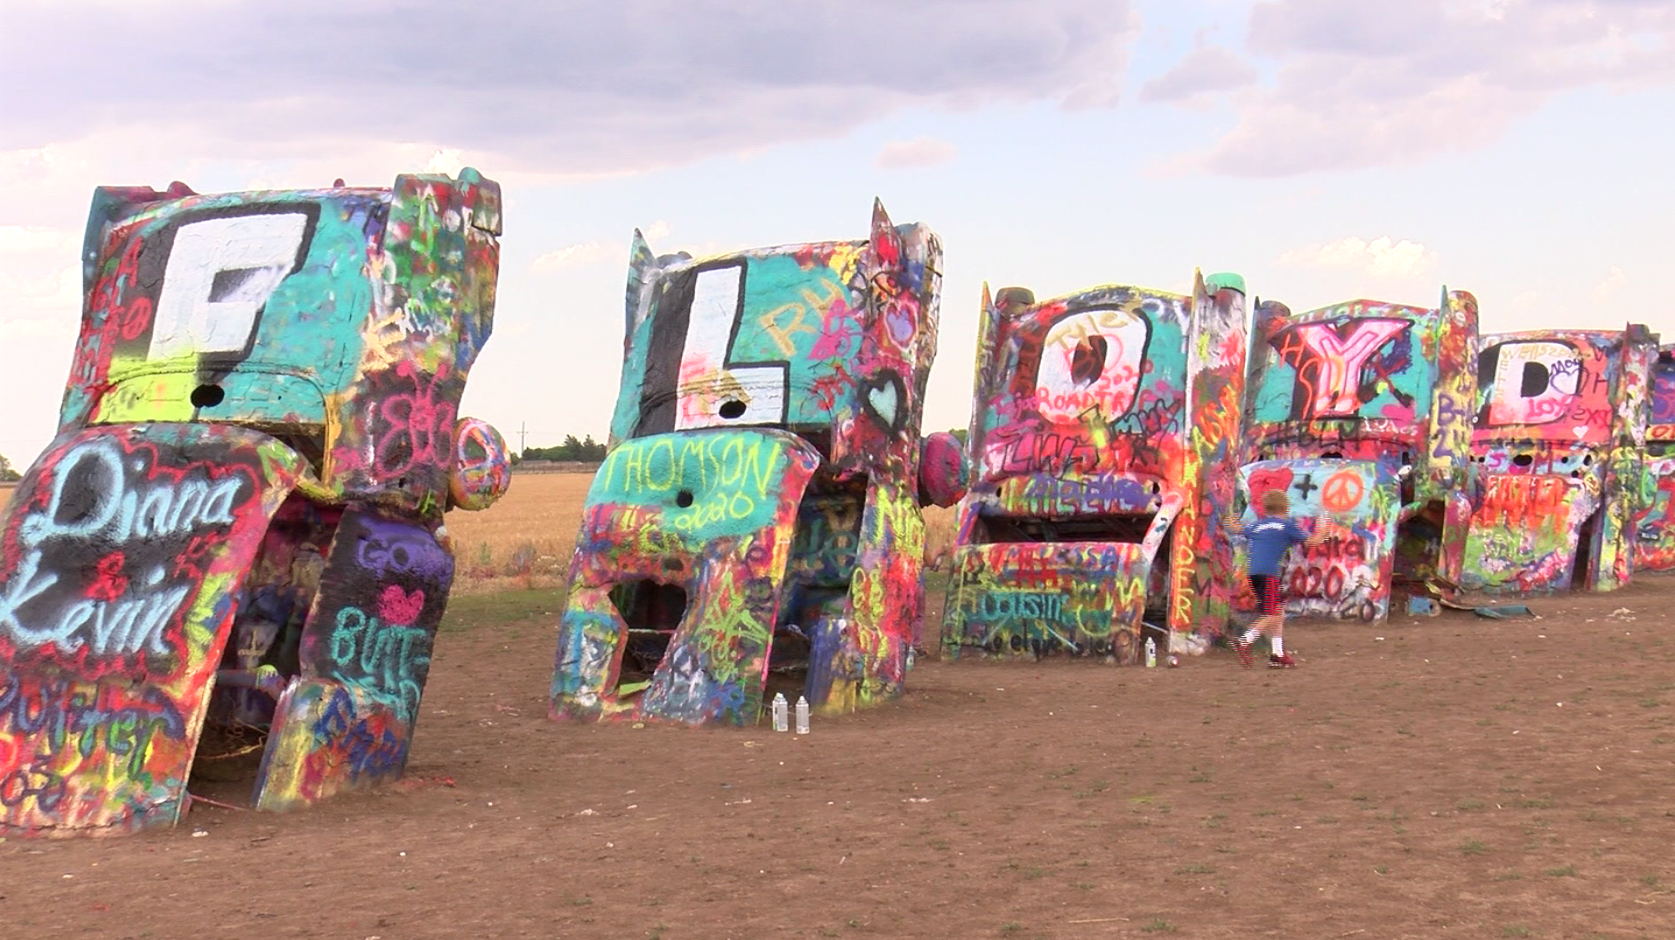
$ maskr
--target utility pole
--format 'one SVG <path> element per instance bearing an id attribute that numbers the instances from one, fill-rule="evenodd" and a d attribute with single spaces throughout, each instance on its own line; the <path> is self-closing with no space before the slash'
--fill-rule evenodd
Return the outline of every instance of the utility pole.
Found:
<path id="1" fill-rule="evenodd" d="M 520 443 L 519 453 L 520 457 L 527 448 L 525 442 L 527 431 L 526 422 L 520 422 L 520 429 L 519 433 Z"/>

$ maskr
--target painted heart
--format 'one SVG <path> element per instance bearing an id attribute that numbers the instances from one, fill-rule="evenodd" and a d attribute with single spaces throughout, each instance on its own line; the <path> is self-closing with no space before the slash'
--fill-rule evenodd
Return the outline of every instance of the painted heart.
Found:
<path id="1" fill-rule="evenodd" d="M 112 603 L 128 591 L 129 580 L 124 573 L 125 558 L 122 552 L 112 552 L 99 561 L 96 567 L 96 576 L 84 591 L 87 597 Z"/>
<path id="2" fill-rule="evenodd" d="M 1271 489 L 1283 492 L 1291 487 L 1293 480 L 1293 473 L 1290 467 L 1282 465 L 1263 468 L 1251 471 L 1248 476 L 1248 488 L 1254 499 Z"/>
<path id="3" fill-rule="evenodd" d="M 881 422 L 892 429 L 897 429 L 901 395 L 898 378 L 892 375 L 868 383 L 866 390 L 866 400 L 868 407 Z"/>
<path id="4" fill-rule="evenodd" d="M 1585 437 L 1589 429 L 1586 425 L 1573 426 L 1573 431 L 1579 440 Z"/>
<path id="5" fill-rule="evenodd" d="M 423 591 L 416 589 L 411 592 L 406 592 L 398 585 L 388 585 L 379 596 L 379 614 L 388 624 L 404 626 L 413 624 L 418 618 L 424 606 L 425 596 Z"/>
<path id="6" fill-rule="evenodd" d="M 885 324 L 891 338 L 897 346 L 905 348 L 911 341 L 917 331 L 917 312 L 915 308 L 900 302 L 893 302 L 886 306 L 884 314 Z"/>

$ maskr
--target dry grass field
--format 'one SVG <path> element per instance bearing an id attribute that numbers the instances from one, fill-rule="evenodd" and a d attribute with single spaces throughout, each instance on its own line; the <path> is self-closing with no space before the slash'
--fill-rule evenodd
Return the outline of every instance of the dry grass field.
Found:
<path id="1" fill-rule="evenodd" d="M 480 593 L 515 587 L 557 587 L 564 582 L 577 534 L 582 507 L 593 475 L 586 473 L 516 474 L 506 496 L 491 508 L 481 512 L 452 511 L 445 519 L 456 557 L 457 571 L 455 590 L 462 593 Z M 954 510 L 931 507 L 926 510 L 930 557 L 937 557 L 953 540 Z M 0 485 L 0 509 L 6 504 L 15 488 Z"/>
<path id="2" fill-rule="evenodd" d="M 581 473 L 516 474 L 507 495 L 491 508 L 481 512 L 450 511 L 445 522 L 453 543 L 458 569 L 455 591 L 477 593 L 512 587 L 552 587 L 563 583 L 569 564 L 591 475 Z M 935 557 L 953 541 L 954 510 L 931 507 L 926 512 L 930 558 Z"/>
<path id="3" fill-rule="evenodd" d="M 593 475 L 584 473 L 515 474 L 507 494 L 491 508 L 478 512 L 456 510 L 447 514 L 446 523 L 456 557 L 456 591 L 482 592 L 509 587 L 550 587 L 562 583 L 568 569 L 583 505 Z"/>

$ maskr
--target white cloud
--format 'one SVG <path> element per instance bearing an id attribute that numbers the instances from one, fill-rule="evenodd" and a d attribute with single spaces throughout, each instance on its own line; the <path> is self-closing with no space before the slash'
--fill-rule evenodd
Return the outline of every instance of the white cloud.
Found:
<path id="1" fill-rule="evenodd" d="M 1592 296 L 1599 300 L 1608 300 L 1620 295 L 1628 280 L 1625 271 L 1620 267 L 1614 265 L 1610 267 L 1608 275 L 1592 288 Z"/>
<path id="2" fill-rule="evenodd" d="M 1416 275 L 1430 268 L 1436 262 L 1436 254 L 1421 243 L 1405 239 L 1395 240 L 1388 236 L 1380 236 L 1369 241 L 1353 235 L 1333 242 L 1285 251 L 1276 261 L 1283 265 L 1349 269 L 1376 277 L 1406 277 Z"/>
<path id="3" fill-rule="evenodd" d="M 1241 57 L 1226 48 L 1208 46 L 1195 49 L 1168 71 L 1146 83 L 1141 89 L 1138 100 L 1149 103 L 1192 102 L 1212 93 L 1233 91 L 1251 85 L 1257 78 L 1256 69 Z"/>
<path id="4" fill-rule="evenodd" d="M 40 310 L 44 309 L 69 310 L 72 321 L 79 316 L 82 298 L 80 268 L 76 266 L 62 266 L 48 273 L 39 275 L 20 274 L 10 271 L 0 271 L 0 297 L 5 298 L 7 309 Z"/>
<path id="5" fill-rule="evenodd" d="M 1667 83 L 1675 76 L 1675 4 L 1660 0 L 1403 0 L 1399 2 L 1346 3 L 1341 0 L 1270 0 L 1252 8 L 1246 51 L 1275 60 L 1279 66 L 1274 82 L 1238 93 L 1240 114 L 1236 125 L 1193 163 L 1200 168 L 1233 176 L 1282 176 L 1324 170 L 1411 163 L 1444 151 L 1473 149 L 1489 143 L 1557 93 L 1588 86 L 1639 87 Z"/>
<path id="6" fill-rule="evenodd" d="M 8 176 L 22 176 L 41 175 L 66 166 L 86 162 L 67 158 L 62 147 L 55 145 L 0 151 L 0 172 Z"/>
<path id="7" fill-rule="evenodd" d="M 0 337 L 8 341 L 31 339 L 53 339 L 69 343 L 79 331 L 82 300 L 80 267 L 60 267 L 42 275 L 29 275 L 0 270 L 0 296 L 5 299 L 4 313 L 0 315 Z M 72 247 L 70 257 L 76 257 Z"/>
<path id="8" fill-rule="evenodd" d="M 441 173 L 453 176 L 457 175 L 460 169 L 466 165 L 462 157 L 462 150 L 458 148 L 439 148 L 431 156 L 424 166 L 423 173 Z"/>
<path id="9" fill-rule="evenodd" d="M 942 165 L 952 162 L 957 154 L 957 148 L 951 142 L 924 136 L 912 140 L 888 142 L 882 147 L 875 160 L 875 165 L 884 169 L 920 168 Z"/>
<path id="10" fill-rule="evenodd" d="M 9 317 L 0 319 L 0 339 L 9 342 L 29 340 L 46 340 L 64 342 L 73 341 L 79 330 L 79 321 L 56 317 Z"/>
<path id="11" fill-rule="evenodd" d="M 135 153 L 133 133 L 168 128 L 165 153 L 292 160 L 354 149 L 366 141 L 412 140 L 416 126 L 427 129 L 417 164 L 466 143 L 498 170 L 563 168 L 568 172 L 623 172 L 677 165 L 722 152 L 839 135 L 904 108 L 1050 101 L 1069 108 L 1114 104 L 1138 24 L 1125 0 L 854 0 L 839 5 L 744 4 L 736 0 L 691 0 L 680 4 L 602 3 L 595 0 L 501 0 L 490 15 L 462 15 L 450 0 L 411 0 L 395 16 L 389 5 L 296 0 L 256 11 L 244 4 L 202 3 L 141 8 L 40 3 L 7 8 L 5 34 L 30 40 L 9 42 L 0 58 L 0 86 L 34 90 L 7 100 L 0 149 L 22 149 L 96 138 L 113 150 Z M 131 71 L 135 35 L 146 37 L 143 75 Z"/>
<path id="12" fill-rule="evenodd" d="M 36 226 L 0 225 L 0 254 L 7 254 L 40 251 L 76 250 L 81 240 L 81 234 L 60 229 Z"/>
<path id="13" fill-rule="evenodd" d="M 601 242 L 594 241 L 565 246 L 540 254 L 531 264 L 531 269 L 538 273 L 548 273 L 562 269 L 575 267 L 605 260 L 610 252 Z"/>
<path id="14" fill-rule="evenodd" d="M 548 274 L 601 263 L 621 266 L 625 271 L 629 258 L 629 246 L 626 239 L 620 242 L 595 239 L 562 246 L 542 253 L 530 263 L 530 270 L 538 274 Z M 655 255 L 663 252 L 683 251 L 695 258 L 704 258 L 746 250 L 752 246 L 708 240 L 697 244 L 664 244 L 671 230 L 667 220 L 658 219 L 638 228 Z"/>
<path id="15" fill-rule="evenodd" d="M 1575 315 L 1551 292 L 1531 288 L 1520 291 L 1498 302 L 1487 302 L 1479 298 L 1485 304 L 1480 312 L 1479 331 L 1485 335 L 1537 328 L 1549 328 L 1562 323 L 1574 323 Z"/>

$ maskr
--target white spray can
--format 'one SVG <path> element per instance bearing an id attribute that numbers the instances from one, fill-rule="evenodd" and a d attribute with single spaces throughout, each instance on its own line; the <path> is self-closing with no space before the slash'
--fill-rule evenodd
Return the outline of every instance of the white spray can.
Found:
<path id="1" fill-rule="evenodd" d="M 809 734 L 810 707 L 805 697 L 799 696 L 795 706 L 796 734 Z"/>
<path id="2" fill-rule="evenodd" d="M 785 695 L 777 692 L 771 704 L 773 731 L 778 732 L 784 732 L 788 730 L 788 715 L 789 707 Z"/>

